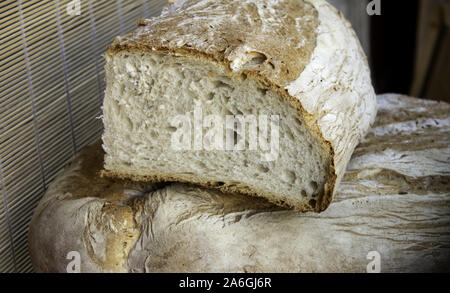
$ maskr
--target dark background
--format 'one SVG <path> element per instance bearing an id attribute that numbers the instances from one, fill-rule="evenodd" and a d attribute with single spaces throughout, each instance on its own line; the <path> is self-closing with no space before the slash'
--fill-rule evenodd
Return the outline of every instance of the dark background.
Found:
<path id="1" fill-rule="evenodd" d="M 369 16 L 370 30 L 370 62 L 372 73 L 373 83 L 378 94 L 387 93 L 398 93 L 428 99 L 439 100 L 450 102 L 450 34 L 449 30 L 450 22 L 450 0 L 381 0 L 381 15 Z"/>
<path id="2" fill-rule="evenodd" d="M 373 82 L 377 93 L 385 93 L 389 92 L 402 93 L 409 93 L 412 84 L 416 47 L 416 34 L 418 22 L 418 0 L 410 0 L 406 1 L 398 0 L 382 1 L 382 15 L 370 17 L 371 31 L 371 65 L 373 77 Z"/>

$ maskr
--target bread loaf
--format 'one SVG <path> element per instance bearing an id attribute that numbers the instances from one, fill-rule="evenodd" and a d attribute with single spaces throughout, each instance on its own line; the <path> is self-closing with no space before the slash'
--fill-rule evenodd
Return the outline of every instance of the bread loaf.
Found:
<path id="1" fill-rule="evenodd" d="M 450 272 L 450 240 L 448 236 L 450 227 L 450 105 L 393 95 L 379 96 L 379 115 L 374 127 L 356 150 L 339 190 L 334 204 L 321 214 L 284 210 L 261 199 L 241 195 L 223 194 L 217 191 L 181 184 L 162 186 L 103 178 L 97 176 L 103 165 L 103 153 L 99 143 L 86 149 L 52 184 L 37 208 L 30 225 L 30 251 L 35 270 L 39 272 L 65 272 L 70 261 L 66 258 L 70 251 L 78 252 L 81 257 L 81 272 L 366 272 L 374 251 L 380 255 L 379 264 L 382 272 Z"/>
<path id="2" fill-rule="evenodd" d="M 140 27 L 133 33 L 116 39 L 106 54 L 106 75 L 107 85 L 103 111 L 104 126 L 103 145 L 106 155 L 103 175 L 152 182 L 178 181 L 194 183 L 223 191 L 263 197 L 274 203 L 302 211 L 322 211 L 327 208 L 337 188 L 353 151 L 372 123 L 376 114 L 376 100 L 365 55 L 351 26 L 336 9 L 323 0 L 238 1 L 184 0 L 173 3 L 158 17 L 140 21 Z"/>

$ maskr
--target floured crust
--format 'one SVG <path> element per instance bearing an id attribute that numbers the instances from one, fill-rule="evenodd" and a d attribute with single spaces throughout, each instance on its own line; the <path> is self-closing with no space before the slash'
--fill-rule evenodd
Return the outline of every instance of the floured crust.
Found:
<path id="1" fill-rule="evenodd" d="M 335 172 L 337 176 L 335 186 L 338 186 L 355 147 L 359 143 L 375 120 L 377 109 L 376 96 L 371 83 L 370 72 L 367 60 L 355 33 L 350 24 L 339 11 L 324 1 L 320 0 L 307 0 L 318 10 L 320 23 L 317 30 L 316 47 L 309 63 L 300 76 L 286 87 L 290 95 L 297 98 L 306 112 L 313 115 L 323 137 L 325 141 L 329 142 L 334 153 L 333 160 Z"/>
<path id="2" fill-rule="evenodd" d="M 322 214 L 300 213 L 279 208 L 262 199 L 224 193 L 184 184 L 173 184 L 158 187 L 149 184 L 109 179 L 98 175 L 102 167 L 103 153 L 99 142 L 87 148 L 54 180 L 35 211 L 30 226 L 30 252 L 35 270 L 39 272 L 66 272 L 67 261 L 66 256 L 69 251 L 78 251 L 81 255 L 81 272 L 321 272 L 365 272 L 369 261 L 366 257 L 371 250 L 381 253 L 381 272 L 441 272 L 450 270 L 448 241 L 450 192 L 450 104 L 410 98 L 398 95 L 384 95 L 379 97 L 379 115 L 373 127 L 354 153 L 333 205 Z"/>
<path id="3" fill-rule="evenodd" d="M 247 0 L 242 1 L 226 0 L 220 2 L 212 0 L 186 0 L 176 2 L 168 7 L 161 16 L 146 20 L 139 20 L 140 27 L 134 32 L 123 37 L 118 37 L 108 50 L 108 55 L 122 50 L 161 51 L 168 51 L 181 54 L 189 52 L 210 56 L 218 61 L 227 63 L 228 67 L 234 71 L 251 71 L 265 77 L 273 83 L 281 86 L 285 86 L 298 77 L 308 63 L 315 46 L 316 29 L 319 23 L 317 12 L 311 4 L 305 1 L 289 0 L 275 2 Z M 260 65 L 244 69 L 244 64 L 254 58 L 258 58 Z"/>
<path id="4" fill-rule="evenodd" d="M 139 21 L 140 27 L 134 32 L 126 36 L 117 38 L 109 48 L 107 55 L 125 51 L 130 53 L 151 52 L 198 58 L 223 66 L 231 78 L 239 78 L 244 75 L 257 81 L 262 85 L 277 93 L 282 99 L 297 109 L 299 116 L 322 147 L 324 156 L 330 161 L 328 180 L 324 187 L 324 194 L 319 196 L 314 206 L 290 206 L 299 209 L 313 210 L 319 212 L 327 208 L 354 149 L 373 121 L 376 113 L 376 102 L 366 58 L 354 33 L 347 21 L 333 7 L 323 0 L 288 0 L 275 2 L 250 0 L 243 1 L 181 0 L 168 5 L 160 17 Z M 334 62 L 333 71 L 328 72 L 320 67 L 321 62 L 333 62 L 336 56 L 345 59 Z M 123 178 L 136 178 L 118 170 L 109 170 L 103 174 Z M 178 178 L 148 176 L 138 179 L 152 181 L 185 180 Z M 257 194 L 245 188 L 235 188 L 239 192 L 252 195 Z M 317 83 L 321 78 L 330 80 L 325 87 Z M 257 66 L 246 66 L 255 58 L 259 61 Z M 341 38 L 335 47 L 330 39 Z M 196 183 L 209 186 L 200 179 Z M 339 70 L 354 66 L 345 72 Z M 315 84 L 314 89 L 310 88 L 311 84 Z"/>
<path id="5" fill-rule="evenodd" d="M 83 272 L 126 272 L 128 255 L 140 233 L 140 224 L 135 218 L 141 206 L 140 196 L 155 189 L 158 185 L 100 177 L 99 175 L 103 162 L 104 153 L 101 147 L 101 140 L 85 148 L 51 185 L 36 209 L 30 222 L 29 243 L 31 259 L 35 269 L 41 272 L 66 272 L 66 267 L 70 260 L 65 260 L 70 251 L 79 252 L 82 260 L 81 268 Z"/>

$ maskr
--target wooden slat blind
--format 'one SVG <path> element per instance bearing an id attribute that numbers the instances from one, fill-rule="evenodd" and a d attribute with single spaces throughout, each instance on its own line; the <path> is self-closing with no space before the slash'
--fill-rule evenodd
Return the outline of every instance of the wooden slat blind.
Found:
<path id="1" fill-rule="evenodd" d="M 99 138 L 102 132 L 102 122 L 98 118 L 101 114 L 104 86 L 104 61 L 101 55 L 117 35 L 122 35 L 135 29 L 138 17 L 146 18 L 158 15 L 167 1 L 163 0 L 81 0 L 81 15 L 69 15 L 66 9 L 71 0 L 5 0 L 0 2 L 0 203 L 0 272 L 32 272 L 27 245 L 28 224 L 35 207 L 50 183 L 64 166 L 84 146 Z"/>

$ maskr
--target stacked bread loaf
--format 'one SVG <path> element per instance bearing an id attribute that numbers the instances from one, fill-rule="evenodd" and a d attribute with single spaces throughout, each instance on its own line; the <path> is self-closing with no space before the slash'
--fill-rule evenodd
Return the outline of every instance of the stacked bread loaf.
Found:
<path id="1" fill-rule="evenodd" d="M 79 256 L 79 271 L 84 272 L 362 272 L 380 270 L 384 272 L 450 272 L 449 258 L 450 204 L 450 105 L 394 95 L 378 96 L 379 112 L 375 125 L 355 151 L 332 205 L 322 213 L 293 211 L 273 205 L 263 199 L 227 193 L 180 183 L 156 184 L 100 177 L 104 154 L 100 141 L 84 150 L 61 174 L 51 185 L 36 210 L 30 226 L 30 251 L 35 270 L 39 272 L 73 272 L 75 256 Z M 371 266 L 378 255 L 378 267 Z"/>
<path id="2" fill-rule="evenodd" d="M 30 243 L 34 263 L 37 271 L 66 271 L 68 251 L 79 252 L 82 262 L 82 272 L 150 271 L 360 271 L 365 256 L 357 261 L 342 260 L 351 254 L 343 248 L 348 243 L 358 255 L 370 248 L 369 242 L 354 238 L 348 233 L 338 234 L 338 230 L 355 223 L 345 216 L 359 207 L 342 204 L 329 214 L 343 216 L 343 221 L 301 212 L 323 212 L 329 205 L 340 184 L 351 156 L 375 120 L 377 105 L 366 58 L 351 26 L 336 9 L 323 0 L 238 1 L 182 0 L 171 3 L 159 17 L 139 21 L 139 28 L 131 34 L 116 39 L 106 54 L 106 93 L 103 108 L 104 133 L 102 142 L 104 154 L 98 144 L 85 150 L 52 186 L 38 208 L 31 224 Z M 386 254 L 391 255 L 403 247 L 387 240 Z M 372 207 L 359 208 L 368 214 L 356 218 L 371 220 Z M 391 263 L 391 269 L 399 269 L 413 258 L 404 256 L 400 266 Z M 359 181 L 355 188 L 360 192 L 362 188 Z"/>

